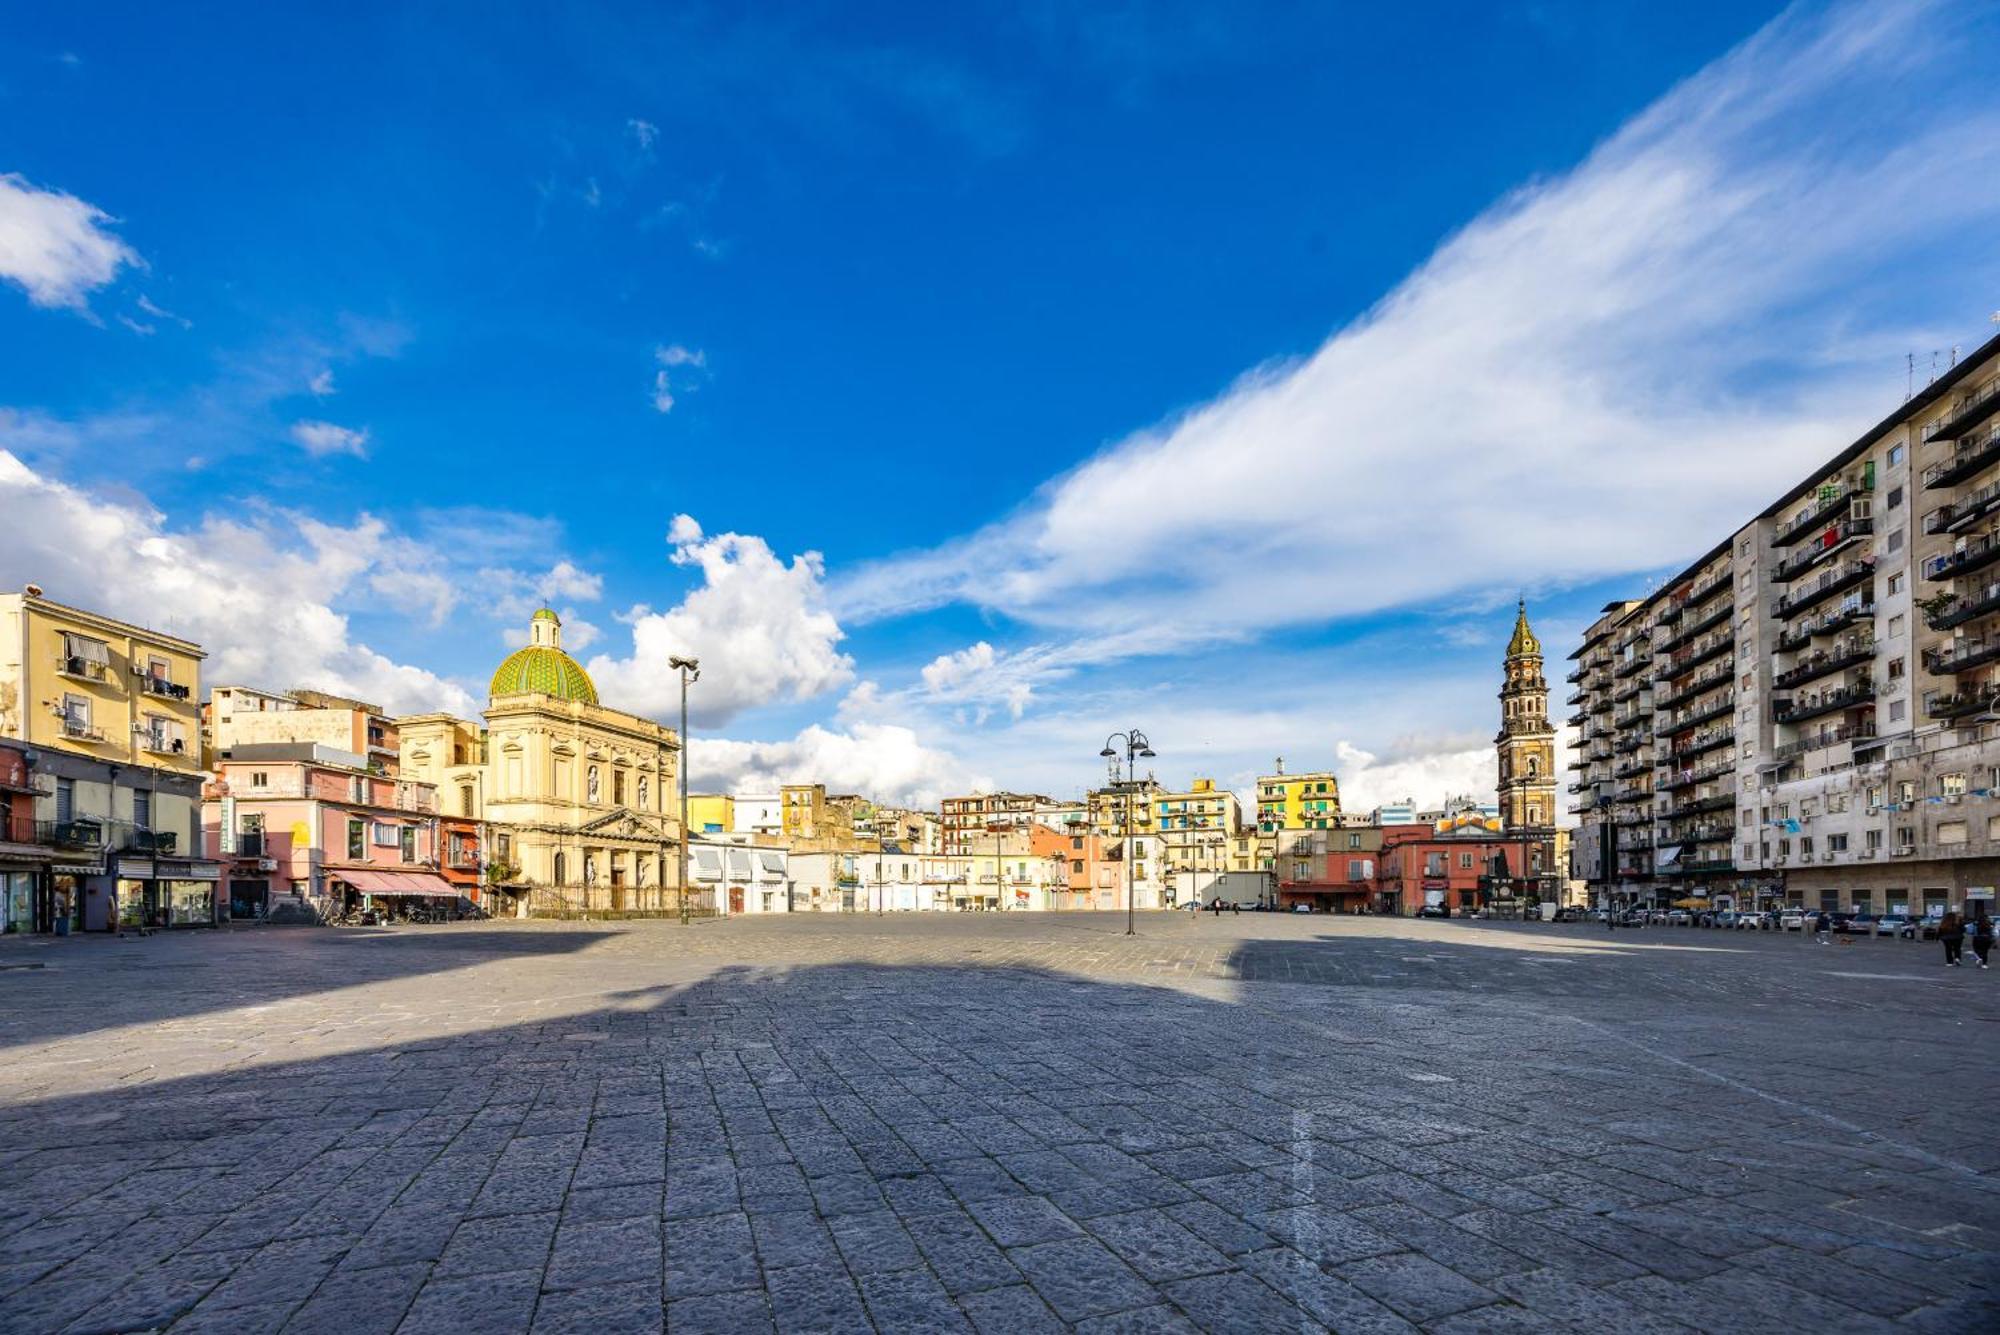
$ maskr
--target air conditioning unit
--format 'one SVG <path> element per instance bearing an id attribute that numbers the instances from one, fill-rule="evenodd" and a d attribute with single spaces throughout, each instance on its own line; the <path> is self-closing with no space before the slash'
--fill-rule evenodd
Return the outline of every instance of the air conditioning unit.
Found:
<path id="1" fill-rule="evenodd" d="M 1813 863 L 1815 855 L 1808 852 L 1802 852 L 1798 855 L 1800 863 Z"/>
<path id="2" fill-rule="evenodd" d="M 1899 845 L 1890 849 L 1890 856 L 1894 857 L 1907 856 L 1914 854 L 1915 850 L 1915 845 Z"/>
<path id="3" fill-rule="evenodd" d="M 258 871 L 265 872 L 275 872 L 278 864 L 274 858 L 264 857 L 257 859 L 256 865 Z"/>
<path id="4" fill-rule="evenodd" d="M 1855 857 L 1862 859 L 1872 859 L 1876 856 L 1877 850 L 1873 848 L 1865 848 L 1856 852 Z"/>
<path id="5" fill-rule="evenodd" d="M 1957 805 L 1961 803 L 1962 799 L 1961 795 L 1954 794 L 1945 796 L 1945 803 L 1951 805 Z"/>

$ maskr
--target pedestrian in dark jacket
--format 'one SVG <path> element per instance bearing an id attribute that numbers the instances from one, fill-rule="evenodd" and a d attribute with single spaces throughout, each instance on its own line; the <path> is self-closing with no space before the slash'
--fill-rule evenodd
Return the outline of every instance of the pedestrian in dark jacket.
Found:
<path id="1" fill-rule="evenodd" d="M 1966 928 L 1956 912 L 1947 912 L 1940 922 L 1937 936 L 1944 948 L 1946 966 L 1959 967 L 1962 948 Z"/>
<path id="2" fill-rule="evenodd" d="M 1983 908 L 1972 923 L 1970 931 L 1972 947 L 1980 968 L 1986 970 L 1989 966 L 1989 957 L 1995 941 L 1995 926 L 1993 920 Z"/>

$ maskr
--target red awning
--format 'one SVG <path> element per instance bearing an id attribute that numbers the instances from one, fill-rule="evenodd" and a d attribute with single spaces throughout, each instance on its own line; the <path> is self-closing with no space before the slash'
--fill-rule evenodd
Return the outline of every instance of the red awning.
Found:
<path id="1" fill-rule="evenodd" d="M 439 875 L 428 873 L 370 870 L 339 869 L 331 873 L 332 879 L 363 893 L 388 896 L 428 896 L 458 898 L 460 891 Z"/>

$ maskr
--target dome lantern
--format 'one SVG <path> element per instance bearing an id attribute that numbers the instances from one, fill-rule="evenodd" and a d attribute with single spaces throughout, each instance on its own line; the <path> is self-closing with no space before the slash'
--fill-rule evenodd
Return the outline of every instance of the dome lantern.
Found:
<path id="1" fill-rule="evenodd" d="M 509 655 L 494 673 L 489 692 L 494 697 L 523 694 L 537 694 L 595 705 L 599 701 L 593 682 L 581 666 L 561 648 L 561 623 L 555 612 L 545 607 L 534 613 L 529 626 L 529 644 Z"/>

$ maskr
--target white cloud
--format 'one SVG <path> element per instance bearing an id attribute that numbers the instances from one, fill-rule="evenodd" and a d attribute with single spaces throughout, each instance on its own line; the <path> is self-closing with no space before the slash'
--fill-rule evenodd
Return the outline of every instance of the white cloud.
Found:
<path id="1" fill-rule="evenodd" d="M 657 346 L 654 357 L 658 367 L 654 375 L 652 402 L 657 412 L 664 414 L 671 412 L 676 403 L 675 386 L 680 385 L 683 390 L 693 388 L 703 377 L 707 364 L 705 351 L 676 344 Z"/>
<path id="2" fill-rule="evenodd" d="M 348 454 L 364 459 L 369 436 L 367 430 L 356 430 L 319 420 L 301 420 L 293 425 L 289 433 L 291 440 L 316 458 L 335 454 Z"/>
<path id="3" fill-rule="evenodd" d="M 350 527 L 329 526 L 302 515 L 280 512 L 255 522 L 212 516 L 190 531 L 172 530 L 157 511 L 99 499 L 34 471 L 9 452 L 0 451 L 0 513 L 35 515 L 34 524 L 0 525 L 0 580 L 10 587 L 36 581 L 52 596 L 196 640 L 210 650 L 203 681 L 280 687 L 311 685 L 364 697 L 399 712 L 441 708 L 470 713 L 475 704 L 465 689 L 422 668 L 400 663 L 351 639 L 347 619 L 331 605 L 343 592 L 383 574 L 381 550 L 395 544 L 378 521 L 365 517 Z"/>
<path id="4" fill-rule="evenodd" d="M 657 139 L 659 131 L 655 125 L 643 119 L 633 118 L 627 120 L 627 128 L 641 151 L 650 150 Z"/>
<path id="5" fill-rule="evenodd" d="M 331 368 L 323 368 L 311 377 L 308 383 L 309 392 L 320 398 L 330 397 L 336 392 L 334 374 Z"/>
<path id="6" fill-rule="evenodd" d="M 671 525 L 672 562 L 700 570 L 703 583 L 672 609 L 659 613 L 640 605 L 624 614 L 632 629 L 632 655 L 622 659 L 599 655 L 588 665 L 603 698 L 623 708 L 661 717 L 678 705 L 678 676 L 666 666 L 670 655 L 693 656 L 701 661 L 702 678 L 691 694 L 691 707 L 703 721 L 717 726 L 747 708 L 786 699 L 804 700 L 844 685 L 852 678 L 852 661 L 836 647 L 844 634 L 824 603 L 822 557 L 809 551 L 782 562 L 760 537 L 730 533 L 707 536 L 690 516 L 678 515 Z"/>
<path id="7" fill-rule="evenodd" d="M 179 325 L 184 329 L 192 329 L 192 321 L 160 307 L 146 295 L 142 294 L 137 299 L 137 306 L 146 314 L 158 319 L 170 321 Z"/>
<path id="8" fill-rule="evenodd" d="M 86 310 L 88 293 L 112 283 L 122 267 L 144 267 L 140 255 L 103 225 L 115 221 L 97 207 L 66 193 L 35 187 L 19 174 L 0 174 L 0 277 L 21 287 L 37 307 Z"/>
<path id="9" fill-rule="evenodd" d="M 1014 516 L 935 551 L 888 559 L 837 579 L 832 606 L 857 621 L 960 600 L 1072 636 L 1172 627 L 1182 637 L 1263 632 L 1503 585 L 1549 587 L 1676 564 L 1692 557 L 1895 404 L 1906 320 L 1971 319 L 1966 293 L 2000 278 L 1988 238 L 2000 216 L 2000 191 L 1938 189 L 1938 182 L 2000 179 L 2000 115 L 1976 84 L 1933 76 L 1966 66 L 1968 24 L 1920 5 L 1794 11 L 1638 116 L 1567 175 L 1523 188 L 1475 219 L 1377 305 L 1306 357 L 1254 369 L 1220 397 L 1122 442 L 1048 484 Z M 1273 579 L 1277 570 L 1341 570 L 1340 579 Z M 1895 302 L 1892 326 L 1868 302 Z"/>
<path id="10" fill-rule="evenodd" d="M 602 597 L 602 575 L 586 570 L 565 557 L 540 573 L 496 568 L 481 569 L 477 578 L 488 598 L 491 614 L 509 622 L 525 623 L 536 609 L 567 599 L 594 602 Z M 568 616 L 563 614 L 565 647 L 573 653 L 587 646 L 589 639 L 580 639 Z M 597 632 L 593 629 L 589 634 L 593 639 Z"/>
<path id="11" fill-rule="evenodd" d="M 919 673 L 926 691 L 935 699 L 979 702 L 980 709 L 976 716 L 978 722 L 985 722 L 985 705 L 1004 702 L 1012 719 L 1020 719 L 1033 693 L 1033 680 L 1044 673 L 1037 655 L 1004 655 L 982 640 L 964 649 L 936 658 Z"/>
<path id="12" fill-rule="evenodd" d="M 896 725 L 856 722 L 844 733 L 813 724 L 790 740 L 766 742 L 707 739 L 696 733 L 689 741 L 690 789 L 731 792 L 768 790 L 789 782 L 824 782 L 831 790 L 858 792 L 885 802 L 932 805 L 945 795 L 990 789 L 992 785 L 949 753 L 922 744 L 913 730 Z"/>

